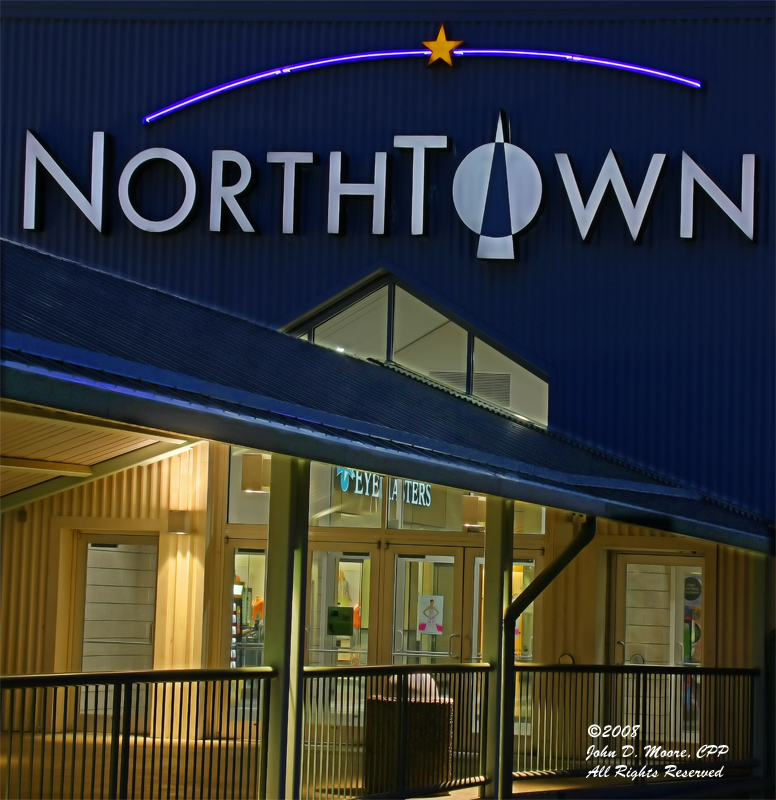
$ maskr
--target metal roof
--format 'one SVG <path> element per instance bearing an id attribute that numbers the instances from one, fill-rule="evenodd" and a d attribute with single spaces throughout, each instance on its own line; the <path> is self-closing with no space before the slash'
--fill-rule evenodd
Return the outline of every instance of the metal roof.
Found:
<path id="1" fill-rule="evenodd" d="M 256 324 L 81 265 L 8 242 L 2 242 L 2 393 L 5 398 L 166 430 L 425 480 L 615 519 L 761 551 L 773 550 L 773 530 L 767 521 L 729 507 L 699 493 L 606 456 L 553 433 L 491 411 L 391 369 L 321 348 Z"/>

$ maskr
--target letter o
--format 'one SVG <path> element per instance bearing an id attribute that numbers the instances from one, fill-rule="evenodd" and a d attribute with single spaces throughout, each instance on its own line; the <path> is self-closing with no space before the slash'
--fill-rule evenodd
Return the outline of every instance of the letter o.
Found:
<path id="1" fill-rule="evenodd" d="M 173 230 L 184 223 L 192 211 L 196 200 L 197 188 L 195 175 L 191 166 L 178 152 L 165 148 L 150 148 L 137 154 L 127 163 L 120 177 L 118 191 L 121 208 L 128 220 L 136 227 L 147 232 L 160 233 Z M 167 219 L 156 221 L 143 218 L 132 205 L 129 192 L 131 180 L 136 170 L 145 163 L 157 159 L 169 161 L 179 169 L 185 181 L 185 194 L 183 202 L 177 212 Z"/>

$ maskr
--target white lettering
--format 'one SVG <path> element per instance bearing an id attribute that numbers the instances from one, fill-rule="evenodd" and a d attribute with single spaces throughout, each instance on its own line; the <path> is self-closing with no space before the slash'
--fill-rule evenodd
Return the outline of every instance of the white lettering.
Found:
<path id="1" fill-rule="evenodd" d="M 222 203 L 226 205 L 238 223 L 243 232 L 256 232 L 235 197 L 249 186 L 252 171 L 250 161 L 242 154 L 233 150 L 213 150 L 212 155 L 210 213 L 210 231 L 220 232 L 222 228 L 221 216 L 222 208 Z M 240 170 L 240 176 L 237 183 L 227 187 L 223 186 L 224 166 L 226 162 L 237 164 Z"/>
<path id="2" fill-rule="evenodd" d="M 422 235 L 425 230 L 424 199 L 425 189 L 425 149 L 445 149 L 448 145 L 448 136 L 424 136 L 396 135 L 394 139 L 394 148 L 411 148 L 413 161 L 412 178 L 411 235 Z"/>
<path id="3" fill-rule="evenodd" d="M 741 204 L 740 210 L 692 159 L 687 153 L 682 152 L 680 233 L 681 238 L 694 238 L 694 191 L 697 183 L 719 207 L 750 240 L 754 238 L 755 172 L 755 154 L 743 154 L 742 159 Z"/>
<path id="4" fill-rule="evenodd" d="M 398 500 L 398 479 L 390 478 L 389 481 L 389 500 L 395 501 Z"/>
<path id="5" fill-rule="evenodd" d="M 363 485 L 362 483 L 364 474 L 360 471 L 356 470 L 355 476 L 356 478 L 355 493 L 360 495 L 363 494 Z"/>
<path id="6" fill-rule="evenodd" d="M 92 146 L 91 191 L 91 199 L 86 198 L 40 141 L 28 129 L 26 136 L 23 224 L 24 229 L 36 229 L 38 224 L 37 211 L 38 204 L 37 189 L 37 165 L 40 164 L 51 176 L 78 208 L 98 231 L 102 233 L 105 136 L 105 132 L 94 132 Z"/>
<path id="7" fill-rule="evenodd" d="M 430 483 L 425 485 L 426 495 L 427 501 L 425 505 L 428 507 L 430 507 L 432 503 L 431 487 Z"/>
<path id="8" fill-rule="evenodd" d="M 614 152 L 610 149 L 587 203 L 583 202 L 568 155 L 564 153 L 555 153 L 556 159 L 571 207 L 578 225 L 583 240 L 587 239 L 609 183 L 613 188 L 631 234 L 633 241 L 637 240 L 666 158 L 665 154 L 653 154 L 643 185 L 634 206 Z"/>
<path id="9" fill-rule="evenodd" d="M 419 486 L 418 482 L 414 481 L 412 483 L 412 498 L 411 503 L 418 506 L 418 492 Z"/>
<path id="10" fill-rule="evenodd" d="M 134 156 L 126 165 L 119 180 L 119 199 L 122 210 L 129 221 L 136 227 L 147 232 L 160 233 L 173 230 L 183 225 L 194 208 L 197 191 L 196 179 L 192 167 L 179 153 L 166 148 L 150 148 Z M 178 211 L 167 219 L 155 221 L 146 219 L 137 212 L 133 205 L 130 195 L 130 187 L 134 174 L 139 167 L 152 160 L 165 160 L 175 165 L 181 173 L 185 182 L 185 193 L 183 201 Z"/>
<path id="11" fill-rule="evenodd" d="M 342 155 L 341 151 L 332 151 L 330 157 L 329 187 L 328 204 L 328 234 L 339 234 L 341 228 L 340 223 L 341 199 L 343 195 L 368 196 L 373 197 L 373 210 L 372 233 L 378 235 L 385 234 L 385 216 L 387 173 L 387 152 L 375 152 L 374 183 L 368 184 L 342 183 Z"/>
<path id="12" fill-rule="evenodd" d="M 282 215 L 282 233 L 287 234 L 294 234 L 296 230 L 296 198 L 295 193 L 296 165 L 313 163 L 315 155 L 311 152 L 273 152 L 267 152 L 267 162 L 272 163 L 279 163 L 284 165 L 284 181 Z"/>

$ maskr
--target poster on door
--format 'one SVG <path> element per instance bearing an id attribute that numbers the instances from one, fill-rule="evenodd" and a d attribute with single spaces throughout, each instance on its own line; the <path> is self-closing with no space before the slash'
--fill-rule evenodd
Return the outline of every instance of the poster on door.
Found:
<path id="1" fill-rule="evenodd" d="M 418 631 L 423 634 L 428 635 L 441 635 L 443 632 L 443 611 L 444 597 L 439 595 L 420 595 L 418 606 Z"/>

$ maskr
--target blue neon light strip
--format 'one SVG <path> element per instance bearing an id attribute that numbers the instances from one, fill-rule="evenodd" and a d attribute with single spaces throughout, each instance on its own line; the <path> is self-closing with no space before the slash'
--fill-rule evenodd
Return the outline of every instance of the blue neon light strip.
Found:
<path id="1" fill-rule="evenodd" d="M 265 80 L 302 71 L 340 64 L 395 58 L 430 56 L 432 51 L 423 50 L 400 50 L 350 54 L 289 65 L 268 70 L 228 82 L 203 91 L 165 107 L 146 116 L 142 120 L 143 124 L 147 124 L 206 99 L 238 88 Z M 628 71 L 677 83 L 697 89 L 701 87 L 701 82 L 693 79 L 670 73 L 623 62 L 568 53 L 547 51 L 492 49 L 457 49 L 452 51 L 455 56 L 478 56 L 545 59 L 593 65 Z"/>

